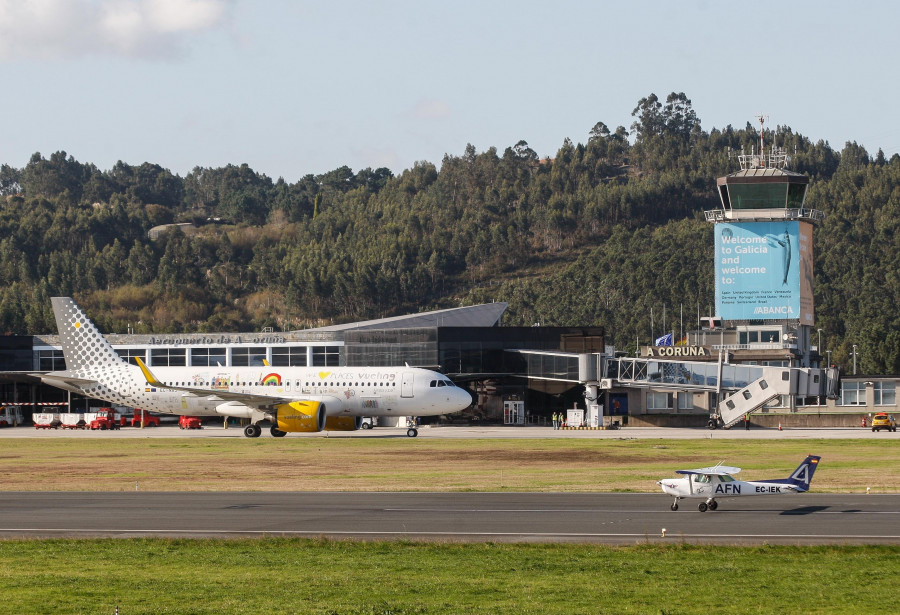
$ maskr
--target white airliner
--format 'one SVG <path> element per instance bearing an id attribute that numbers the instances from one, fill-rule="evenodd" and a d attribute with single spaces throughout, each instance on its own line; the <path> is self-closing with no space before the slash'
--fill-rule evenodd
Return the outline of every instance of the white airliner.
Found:
<path id="1" fill-rule="evenodd" d="M 45 383 L 96 399 L 159 413 L 178 415 L 235 417 L 250 420 L 243 433 L 249 438 L 261 435 L 260 421 L 271 421 L 270 433 L 279 438 L 289 432 L 310 432 L 358 429 L 363 416 L 428 416 L 460 412 L 472 403 L 471 395 L 442 374 L 427 369 L 404 367 L 178 367 L 154 367 L 152 372 L 139 358 L 135 366 L 122 359 L 71 297 L 51 299 L 67 367 L 65 371 L 36 374 Z M 418 434 L 413 426 L 407 431 L 410 437 Z"/>
<path id="2" fill-rule="evenodd" d="M 701 512 L 717 509 L 716 497 L 733 497 L 797 493 L 807 492 L 814 473 L 821 457 L 809 455 L 788 478 L 753 481 L 740 481 L 735 479 L 733 475 L 738 474 L 742 468 L 718 465 L 711 467 L 688 470 L 677 470 L 676 474 L 687 475 L 683 478 L 673 479 L 665 479 L 658 481 L 665 493 L 676 497 L 670 508 L 674 511 L 678 510 L 678 500 L 684 498 L 701 498 L 705 500 L 697 506 Z"/>

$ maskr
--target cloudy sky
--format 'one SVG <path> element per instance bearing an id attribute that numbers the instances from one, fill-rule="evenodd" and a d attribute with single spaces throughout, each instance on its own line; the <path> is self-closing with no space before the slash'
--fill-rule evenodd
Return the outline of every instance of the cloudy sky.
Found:
<path id="1" fill-rule="evenodd" d="M 850 3 L 831 0 L 739 3 L 722 0 L 637 1 L 419 0 L 0 0 L 0 61 L 2 128 L 0 162 L 22 168 L 35 151 L 47 156 L 59 150 L 108 170 L 119 159 L 131 164 L 154 162 L 183 175 L 195 167 L 248 163 L 254 170 L 291 181 L 346 165 L 354 169 L 385 166 L 397 173 L 423 159 L 439 165 L 444 154 L 461 155 L 469 142 L 481 151 L 494 145 L 500 151 L 524 138 L 540 156 L 553 156 L 566 137 L 583 143 L 595 122 L 630 127 L 636 102 L 652 93 L 685 92 L 706 129 L 743 126 L 759 114 L 840 150 L 847 140 L 858 141 L 871 152 L 900 153 L 900 128 L 897 117 L 900 4 L 885 0 Z"/>

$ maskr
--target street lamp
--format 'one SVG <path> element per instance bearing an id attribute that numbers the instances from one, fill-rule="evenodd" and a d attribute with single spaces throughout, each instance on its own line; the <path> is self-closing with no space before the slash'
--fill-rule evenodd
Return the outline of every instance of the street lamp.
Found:
<path id="1" fill-rule="evenodd" d="M 819 328 L 818 330 L 817 328 L 818 338 L 817 348 L 817 352 L 821 357 L 821 336 L 823 329 Z"/>
<path id="2" fill-rule="evenodd" d="M 856 361 L 857 357 L 857 346 L 858 345 L 854 344 L 852 345 L 853 351 L 853 375 L 857 375 L 857 365 Z"/>
<path id="3" fill-rule="evenodd" d="M 826 351 L 827 359 L 827 367 L 831 367 L 831 352 L 833 351 L 828 350 Z"/>

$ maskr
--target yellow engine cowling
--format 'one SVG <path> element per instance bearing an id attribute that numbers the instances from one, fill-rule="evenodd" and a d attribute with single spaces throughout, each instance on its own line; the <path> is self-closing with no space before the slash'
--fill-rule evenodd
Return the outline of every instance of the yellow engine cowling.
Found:
<path id="1" fill-rule="evenodd" d="M 297 401 L 276 406 L 277 429 L 286 432 L 321 432 L 326 422 L 326 411 L 325 404 L 315 401 Z"/>
<path id="2" fill-rule="evenodd" d="M 358 430 L 362 423 L 362 417 L 344 416 L 337 416 L 333 417 L 328 417 L 325 424 L 325 430 L 332 431 L 347 431 Z"/>

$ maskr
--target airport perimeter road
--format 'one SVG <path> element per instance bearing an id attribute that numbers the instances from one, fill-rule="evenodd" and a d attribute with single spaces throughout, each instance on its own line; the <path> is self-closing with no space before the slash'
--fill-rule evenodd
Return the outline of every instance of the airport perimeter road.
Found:
<path id="1" fill-rule="evenodd" d="M 865 428 L 812 428 L 776 430 L 756 427 L 749 430 L 741 428 L 711 430 L 704 428 L 678 428 L 630 427 L 617 430 L 554 430 L 550 427 L 526 426 L 491 426 L 487 427 L 453 426 L 430 427 L 422 425 L 417 433 L 419 438 L 521 438 L 590 439 L 833 439 L 899 439 L 900 433 L 874 432 Z M 224 438 L 243 438 L 243 430 L 238 427 L 223 428 L 220 424 L 211 424 L 200 430 L 183 430 L 171 425 L 141 428 L 124 427 L 120 430 L 110 431 L 34 429 L 26 426 L 0 429 L 0 438 Z M 370 430 L 320 432 L 316 433 L 289 433 L 286 438 L 407 438 L 406 429 L 377 427 Z M 260 441 L 269 438 L 268 429 L 264 429 Z"/>
<path id="2" fill-rule="evenodd" d="M 6 492 L 0 500 L 0 538 L 67 537 L 255 537 L 268 536 L 327 537 L 335 539 L 536 542 L 570 542 L 612 544 L 659 543 L 748 544 L 900 544 L 900 495 L 806 494 L 786 497 L 719 499 L 719 510 L 700 514 L 695 501 L 683 500 L 679 512 L 668 510 L 672 499 L 663 494 L 425 493 L 356 493 L 214 492 L 210 493 Z"/>

